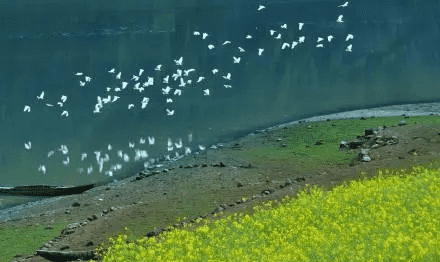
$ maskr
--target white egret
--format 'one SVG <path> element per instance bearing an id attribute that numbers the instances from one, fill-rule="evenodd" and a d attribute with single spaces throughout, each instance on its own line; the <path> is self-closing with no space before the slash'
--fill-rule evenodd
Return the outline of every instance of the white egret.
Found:
<path id="1" fill-rule="evenodd" d="M 91 77 L 85 76 L 85 80 L 86 82 L 90 82 L 91 81 Z"/>
<path id="2" fill-rule="evenodd" d="M 301 38 L 300 36 L 298 41 L 299 43 L 303 43 L 305 40 L 305 36 L 301 36 Z"/>
<path id="3" fill-rule="evenodd" d="M 245 50 L 243 48 L 239 47 L 238 48 L 240 52 L 245 52 Z"/>
<path id="4" fill-rule="evenodd" d="M 237 57 L 233 56 L 233 63 L 239 63 L 241 58 L 239 57 Z"/>
<path id="5" fill-rule="evenodd" d="M 341 19 L 343 19 L 343 15 L 339 15 L 337 21 L 338 23 L 342 23 L 345 22 Z"/>
<path id="6" fill-rule="evenodd" d="M 185 154 L 187 155 L 191 154 L 191 149 L 189 147 L 185 147 Z"/>
<path id="7" fill-rule="evenodd" d="M 351 34 L 348 34 L 345 41 L 349 41 L 349 40 L 354 38 L 355 37 Z"/>
<path id="8" fill-rule="evenodd" d="M 193 139 L 193 137 L 192 133 L 189 133 L 188 135 L 188 139 L 189 143 L 191 143 Z"/>
<path id="9" fill-rule="evenodd" d="M 349 2 L 348 1 L 343 4 L 338 6 L 339 7 L 347 7 Z"/>
<path id="10" fill-rule="evenodd" d="M 188 76 L 189 73 L 197 70 L 193 69 L 189 69 L 187 70 L 183 70 L 184 72 L 184 76 Z"/>
<path id="11" fill-rule="evenodd" d="M 194 30 L 193 35 L 200 35 L 200 32 L 196 31 L 195 32 Z"/>
<path id="12" fill-rule="evenodd" d="M 116 87 L 114 91 L 116 92 L 120 92 L 121 90 L 121 88 L 117 87 Z"/>
<path id="13" fill-rule="evenodd" d="M 42 93 L 38 96 L 37 97 L 38 100 L 40 100 L 44 99 L 44 95 L 45 93 L 43 90 Z"/>
<path id="14" fill-rule="evenodd" d="M 286 47 L 290 47 L 291 46 L 287 43 L 283 43 L 281 48 L 283 51 Z"/>
<path id="15" fill-rule="evenodd" d="M 332 42 L 331 41 L 334 37 L 335 36 L 329 35 L 327 38 L 328 42 Z"/>
<path id="16" fill-rule="evenodd" d="M 204 95 L 205 96 L 206 96 L 210 95 L 209 91 L 211 91 L 209 89 L 205 89 L 204 91 L 203 89 Z"/>
<path id="17" fill-rule="evenodd" d="M 28 150 L 32 149 L 31 148 L 31 143 L 29 140 L 28 142 L 23 145 L 25 145 L 25 149 Z"/>
<path id="18" fill-rule="evenodd" d="M 63 107 L 63 103 L 61 102 L 57 102 L 57 104 L 61 107 Z"/>
<path id="19" fill-rule="evenodd" d="M 197 81 L 197 83 L 198 83 L 205 79 L 205 77 L 200 76 Z"/>
<path id="20" fill-rule="evenodd" d="M 316 47 L 324 47 L 323 44 L 317 44 Z"/>
<path id="21" fill-rule="evenodd" d="M 53 107 L 55 105 L 50 104 L 46 104 L 46 106 Z"/>
<path id="22" fill-rule="evenodd" d="M 302 26 L 303 28 L 304 23 L 300 22 L 299 24 L 298 22 L 299 30 L 302 30 Z"/>
<path id="23" fill-rule="evenodd" d="M 134 76 L 130 79 L 133 80 L 138 81 L 139 79 L 139 77 L 135 75 L 132 75 Z"/>
<path id="24" fill-rule="evenodd" d="M 346 49 L 345 50 L 345 51 L 350 52 L 352 52 L 352 44 L 348 45 Z"/>
<path id="25" fill-rule="evenodd" d="M 81 156 L 81 161 L 82 161 L 87 158 L 87 153 L 82 153 Z"/>
<path id="26" fill-rule="evenodd" d="M 95 108 L 93 112 L 95 114 L 96 113 L 100 113 L 100 110 L 101 106 L 100 108 L 98 103 L 97 105 L 96 103 Z"/>
<path id="27" fill-rule="evenodd" d="M 280 33 L 276 36 L 278 37 L 275 37 L 275 39 L 281 39 L 281 34 Z"/>
<path id="28" fill-rule="evenodd" d="M 204 151 L 206 147 L 201 145 L 198 145 L 198 148 L 203 151 L 203 149 Z"/>
<path id="29" fill-rule="evenodd" d="M 162 65 L 160 64 L 156 66 L 154 70 L 158 71 L 162 71 L 161 70 Z"/>
<path id="30" fill-rule="evenodd" d="M 247 39 L 251 39 L 253 37 L 250 35 L 246 35 L 245 39 L 246 38 Z"/>
<path id="31" fill-rule="evenodd" d="M 38 169 L 38 171 L 43 172 L 43 174 L 46 174 L 46 167 L 44 165 L 40 165 Z"/>
<path id="32" fill-rule="evenodd" d="M 293 41 L 291 45 L 291 49 L 295 49 L 294 48 L 298 43 L 299 42 Z"/>
<path id="33" fill-rule="evenodd" d="M 149 145 L 154 145 L 155 143 L 155 138 L 153 137 L 148 136 Z"/>
<path id="34" fill-rule="evenodd" d="M 93 166 L 92 165 L 88 167 L 87 170 L 87 174 L 91 174 L 91 173 L 93 170 Z"/>
<path id="35" fill-rule="evenodd" d="M 116 75 L 116 79 L 121 79 L 121 72 L 120 72 Z"/>
<path id="36" fill-rule="evenodd" d="M 117 100 L 121 97 L 117 96 L 114 96 L 112 102 L 118 101 Z"/>
<path id="37" fill-rule="evenodd" d="M 230 80 L 231 75 L 229 72 L 226 76 L 221 76 L 225 79 Z"/>
<path id="38" fill-rule="evenodd" d="M 61 114 L 61 116 L 64 116 L 68 117 L 68 111 L 63 111 Z"/>
<path id="39" fill-rule="evenodd" d="M 168 94 L 171 89 L 168 85 L 166 88 L 162 88 L 162 93 L 164 94 Z"/>
<path id="40" fill-rule="evenodd" d="M 138 76 L 140 77 L 144 71 L 143 69 L 139 69 L 139 73 Z"/>
<path id="41" fill-rule="evenodd" d="M 174 110 L 172 110 L 166 109 L 167 116 L 168 115 L 174 115 Z"/>
<path id="42" fill-rule="evenodd" d="M 63 155 L 66 155 L 68 153 L 68 149 L 66 145 L 61 145 L 59 149 L 59 151 L 61 151 Z"/>
<path id="43" fill-rule="evenodd" d="M 181 96 L 181 90 L 180 89 L 176 89 L 174 92 L 174 95 L 178 95 Z"/>
<path id="44" fill-rule="evenodd" d="M 130 148 L 134 148 L 135 147 L 135 143 L 133 142 L 134 143 L 129 142 L 129 146 Z"/>
<path id="45" fill-rule="evenodd" d="M 212 72 L 214 75 L 220 70 L 217 69 L 213 69 Z"/>
<path id="46" fill-rule="evenodd" d="M 48 156 L 46 157 L 50 158 L 55 152 L 52 150 L 48 152 Z"/>
<path id="47" fill-rule="evenodd" d="M 24 107 L 24 112 L 30 112 L 31 110 L 30 106 L 26 105 Z"/>
<path id="48" fill-rule="evenodd" d="M 163 83 L 168 83 L 169 79 L 169 75 L 168 75 L 164 78 L 163 79 Z"/>
<path id="49" fill-rule="evenodd" d="M 270 35 L 273 36 L 276 31 L 274 30 L 270 30 Z"/>
<path id="50" fill-rule="evenodd" d="M 215 46 L 211 44 L 209 45 L 208 46 L 208 47 L 210 50 L 214 48 L 215 48 Z"/>
<path id="51" fill-rule="evenodd" d="M 317 42 L 323 41 L 324 39 L 320 37 L 319 36 Z"/>
<path id="52" fill-rule="evenodd" d="M 122 82 L 122 89 L 125 89 L 127 87 L 128 83 L 129 82 Z"/>
<path id="53" fill-rule="evenodd" d="M 209 35 L 207 33 L 203 33 L 202 38 L 203 39 L 204 39 Z"/>
<path id="54" fill-rule="evenodd" d="M 87 82 L 78 81 L 80 82 L 80 86 L 85 86 L 85 83 Z"/>
<path id="55" fill-rule="evenodd" d="M 225 88 L 232 88 L 232 86 L 230 85 L 224 85 Z"/>
<path id="56" fill-rule="evenodd" d="M 64 159 L 62 162 L 66 167 L 69 163 L 70 161 L 70 160 L 69 156 L 67 156 L 65 161 Z"/>
<path id="57" fill-rule="evenodd" d="M 121 158 L 123 158 L 123 151 L 122 150 L 118 150 L 117 153 L 117 155 Z"/>
<path id="58" fill-rule="evenodd" d="M 191 84 L 192 82 L 192 80 L 187 80 L 187 84 Z"/>
<path id="59" fill-rule="evenodd" d="M 280 26 L 282 27 L 280 28 L 287 29 L 287 24 L 284 24 Z"/>
<path id="60" fill-rule="evenodd" d="M 142 104 L 141 108 L 144 109 L 146 109 L 144 108 L 148 105 L 149 99 L 150 98 L 144 97 L 141 103 L 142 103 Z"/>
<path id="61" fill-rule="evenodd" d="M 258 11 L 260 11 L 266 8 L 265 6 L 261 5 L 260 4 L 257 10 Z"/>
<path id="62" fill-rule="evenodd" d="M 258 55 L 261 56 L 264 50 L 265 49 L 259 48 L 258 51 Z"/>
<path id="63" fill-rule="evenodd" d="M 112 69 L 107 72 L 109 73 L 115 73 L 115 68 L 112 68 Z"/>
<path id="64" fill-rule="evenodd" d="M 61 97 L 62 102 L 65 103 L 67 99 L 67 96 L 63 95 Z"/>
<path id="65" fill-rule="evenodd" d="M 186 83 L 184 82 L 183 78 L 180 78 L 180 82 L 179 87 L 185 87 Z"/>
<path id="66" fill-rule="evenodd" d="M 80 76 L 84 74 L 82 72 L 78 72 L 74 74 L 77 76 Z"/>
<path id="67" fill-rule="evenodd" d="M 134 108 L 134 104 L 129 104 L 128 107 L 128 109 Z"/>
<path id="68" fill-rule="evenodd" d="M 112 149 L 112 147 L 110 143 L 108 146 L 108 151 L 111 151 Z"/>
<path id="69" fill-rule="evenodd" d="M 123 157 L 123 159 L 125 162 L 129 162 L 130 159 L 128 155 L 125 153 Z"/>
<path id="70" fill-rule="evenodd" d="M 232 42 L 228 41 L 225 41 L 222 45 L 230 44 Z"/>
<path id="71" fill-rule="evenodd" d="M 177 64 L 175 65 L 182 65 L 183 59 L 183 57 L 181 57 L 177 60 L 175 60 L 173 61 Z"/>
<path id="72" fill-rule="evenodd" d="M 146 141 L 147 140 L 141 137 L 139 141 L 140 144 L 145 144 Z"/>
<path id="73" fill-rule="evenodd" d="M 166 101 L 166 103 L 171 103 L 174 101 L 170 98 L 167 98 Z"/>

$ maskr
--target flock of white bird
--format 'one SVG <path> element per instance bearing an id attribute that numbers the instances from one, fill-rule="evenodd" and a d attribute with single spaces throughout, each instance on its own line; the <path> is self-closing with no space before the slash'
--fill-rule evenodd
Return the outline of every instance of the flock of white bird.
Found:
<path id="1" fill-rule="evenodd" d="M 177 96 L 181 96 L 184 88 L 203 81 L 209 76 L 203 76 L 199 75 L 190 80 L 190 74 L 194 76 L 198 72 L 195 68 L 187 69 L 183 69 L 183 56 L 173 61 L 178 68 L 174 73 L 166 75 L 162 79 L 162 84 L 167 85 L 160 90 L 165 97 L 167 105 L 174 102 L 172 95 Z M 147 87 L 155 85 L 153 77 L 147 76 L 145 82 L 141 83 L 141 77 L 145 70 L 140 68 L 137 75 L 132 75 L 131 80 L 123 80 L 122 72 L 118 72 L 115 68 L 111 68 L 108 73 L 114 75 L 116 80 L 119 80 L 120 84 L 114 88 L 106 87 L 105 92 L 115 91 L 113 95 L 107 94 L 105 97 L 97 96 L 97 102 L 94 107 L 93 114 L 99 114 L 105 105 L 120 101 L 121 96 L 115 95 L 133 84 L 133 90 L 137 91 L 141 94 Z M 107 147 L 107 152 L 95 151 L 94 152 L 99 170 L 101 174 L 105 163 L 110 161 L 110 157 L 108 153 L 113 149 L 110 143 Z M 287 48 L 293 49 L 306 41 L 306 36 L 300 36 L 292 42 L 282 42 L 279 47 L 283 50 Z M 129 148 L 135 151 L 134 161 L 144 160 L 148 158 L 147 150 L 135 149 L 135 142 L 129 142 Z M 280 26 L 280 32 L 274 29 L 269 30 L 268 34 L 275 39 L 279 40 L 283 40 L 283 33 L 287 28 L 287 23 Z M 167 151 L 170 152 L 176 149 L 182 149 L 183 145 L 181 137 L 174 142 L 169 137 L 167 145 Z M 74 73 L 75 77 L 80 77 L 79 82 L 79 87 L 84 87 L 87 83 L 92 81 L 92 77 L 85 75 L 81 72 Z M 69 166 L 70 158 L 68 155 L 69 150 L 66 145 L 62 145 L 57 150 L 61 152 L 65 158 L 62 162 L 65 166 Z M 122 168 L 122 163 L 112 164 L 105 174 L 113 177 L 113 173 Z M 116 154 L 123 162 L 128 163 L 131 157 L 120 149 Z M 223 86 L 226 88 L 232 88 L 230 83 L 231 77 L 231 72 L 225 72 L 222 78 L 227 81 Z M 210 35 L 205 32 L 194 31 L 193 35 L 197 37 L 200 36 L 201 40 L 206 40 Z M 148 105 L 150 98 L 144 96 L 140 103 L 140 107 L 143 111 Z M 60 100 L 55 103 L 62 109 L 68 97 L 62 94 Z M 318 37 L 316 41 L 316 48 L 324 48 L 324 37 Z M 175 151 L 175 157 L 170 158 L 170 155 L 165 155 L 165 159 L 170 160 L 177 160 L 184 156 Z M 151 158 L 143 164 L 146 168 L 154 164 L 157 159 Z M 236 64 L 240 63 L 242 56 L 232 56 L 232 62 Z M 174 109 L 166 108 L 165 114 L 172 117 L 175 113 Z M 45 90 L 37 97 L 37 101 L 45 101 Z M 27 141 L 24 145 L 26 150 L 31 150 L 32 146 L 31 141 Z M 46 174 L 46 165 L 40 165 L 37 170 Z M 148 143 L 150 146 L 155 144 L 155 138 L 148 136 Z M 164 65 L 160 64 L 153 69 L 156 71 L 164 71 Z M 211 96 L 210 88 L 202 90 L 204 96 Z M 191 151 L 190 147 L 184 147 L 184 155 L 190 155 Z M 345 38 L 346 43 L 354 38 L 353 34 L 348 34 Z M 344 23 L 342 14 L 337 17 L 336 23 Z M 69 112 L 66 110 L 62 110 L 61 117 L 69 117 Z M 207 45 L 209 50 L 217 48 L 214 42 Z M 216 75 L 220 72 L 218 68 L 211 69 L 212 75 Z M 28 105 L 24 105 L 24 112 L 31 112 L 31 107 Z M 256 10 L 259 12 L 263 11 L 266 7 L 260 4 Z M 220 46 L 233 45 L 231 41 L 226 40 Z M 87 153 L 81 153 L 81 161 L 87 160 Z M 87 169 L 87 174 L 91 174 L 94 168 L 91 164 Z M 263 56 L 264 48 L 258 48 L 258 56 Z M 128 104 L 128 110 L 132 110 L 136 108 L 136 104 Z M 237 46 L 239 53 L 242 54 L 246 52 L 244 48 Z M 146 139 L 141 137 L 138 144 L 142 145 L 146 143 Z M 47 158 L 49 158 L 54 154 L 56 150 L 52 150 L 47 153 Z M 352 52 L 352 44 L 348 44 L 345 51 Z M 298 30 L 302 31 L 304 23 L 298 22 Z M 329 34 L 326 38 L 329 43 L 335 36 Z M 169 77 L 179 86 L 173 88 Z M 349 2 L 342 4 L 337 7 L 344 8 L 348 6 Z M 188 142 L 192 143 L 192 135 L 188 134 Z M 44 103 L 49 107 L 54 107 L 55 105 L 51 103 Z M 199 145 L 199 150 L 205 150 L 205 146 Z M 78 172 L 85 172 L 84 168 L 79 167 Z M 252 35 L 246 35 L 245 39 L 252 39 Z"/>

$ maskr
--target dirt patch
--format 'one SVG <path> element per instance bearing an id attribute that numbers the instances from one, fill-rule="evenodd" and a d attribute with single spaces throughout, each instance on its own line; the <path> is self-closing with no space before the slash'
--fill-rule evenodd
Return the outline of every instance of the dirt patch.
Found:
<path id="1" fill-rule="evenodd" d="M 364 162 L 357 156 L 361 149 L 351 149 L 354 157 L 346 163 L 316 163 L 305 170 L 298 156 L 292 155 L 289 161 L 260 161 L 246 155 L 247 149 L 259 147 L 284 147 L 281 138 L 297 125 L 238 139 L 220 149 L 209 151 L 205 154 L 181 160 L 160 171 L 138 174 L 137 176 L 122 180 L 115 184 L 95 188 L 79 195 L 58 197 L 56 201 L 32 210 L 27 218 L 1 223 L 0 227 L 15 225 L 25 227 L 36 225 L 46 225 L 47 230 L 51 230 L 51 225 L 62 221 L 68 223 L 79 223 L 62 231 L 60 235 L 39 249 L 54 252 L 57 256 L 47 253 L 22 254 L 15 261 L 40 262 L 56 261 L 65 260 L 86 261 L 98 245 L 107 241 L 108 237 L 115 236 L 127 226 L 137 236 L 157 236 L 166 226 L 174 224 L 176 218 L 186 216 L 188 221 L 201 217 L 211 217 L 215 213 L 223 212 L 224 216 L 244 209 L 249 210 L 258 202 L 269 200 L 280 200 L 287 195 L 293 196 L 307 184 L 329 188 L 344 181 L 362 177 L 361 172 L 366 172 L 366 177 L 372 177 L 378 168 L 392 168 L 407 169 L 414 165 L 419 165 L 440 159 L 440 125 L 404 125 L 400 126 L 396 124 L 395 127 L 387 127 L 375 136 L 396 137 L 398 142 L 370 149 L 370 161 Z M 327 143 L 317 138 L 315 146 Z M 249 200 L 243 201 L 243 196 Z M 314 122 L 313 126 L 320 125 Z"/>

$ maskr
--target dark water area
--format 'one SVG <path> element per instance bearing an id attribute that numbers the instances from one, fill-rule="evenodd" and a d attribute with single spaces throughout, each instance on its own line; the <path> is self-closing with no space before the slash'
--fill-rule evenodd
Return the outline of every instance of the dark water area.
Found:
<path id="1" fill-rule="evenodd" d="M 413 103 L 426 103 L 440 100 L 439 88 L 439 1 L 349 1 L 347 7 L 337 7 L 346 1 L 272 1 L 265 3 L 254 1 L 189 1 L 181 2 L 159 0 L 151 1 L 4 1 L 0 5 L 0 186 L 47 184 L 52 185 L 79 185 L 104 181 L 147 166 L 167 155 L 171 158 L 200 151 L 200 147 L 226 141 L 238 135 L 276 124 L 319 115 L 380 106 Z M 116 96 L 120 97 L 114 102 L 103 103 L 99 113 L 93 113 L 99 98 L 114 100 Z M 149 98 L 148 106 L 142 108 L 143 98 Z M 116 91 L 125 81 L 128 86 L 120 91 Z M 155 137 L 155 143 L 150 145 L 147 137 Z M 137 83 L 144 87 L 143 91 L 134 89 Z M 186 76 L 182 70 L 195 69 Z M 337 22 L 339 15 L 343 15 L 343 23 Z M 159 63 L 163 66 L 160 71 L 154 70 Z M 179 69 L 183 74 L 173 80 Z M 182 66 L 175 63 L 183 56 Z M 30 112 L 24 112 L 25 105 L 30 107 Z M 240 57 L 240 63 L 234 63 L 234 58 Z M 167 110 L 174 111 L 174 115 L 167 115 Z M 162 81 L 168 74 L 169 83 Z M 302 35 L 305 42 L 297 43 Z M 291 46 L 282 49 L 284 42 Z M 298 23 L 305 23 L 300 31 Z M 169 85 L 171 92 L 163 92 Z M 36 99 L 44 92 L 44 99 Z M 146 84 L 151 78 L 155 84 Z M 329 34 L 335 37 L 328 42 Z M 294 40 L 298 45 L 291 49 Z M 349 33 L 354 37 L 347 40 Z M 114 68 L 116 73 L 107 72 Z M 265 50 L 259 55 L 260 48 Z"/>

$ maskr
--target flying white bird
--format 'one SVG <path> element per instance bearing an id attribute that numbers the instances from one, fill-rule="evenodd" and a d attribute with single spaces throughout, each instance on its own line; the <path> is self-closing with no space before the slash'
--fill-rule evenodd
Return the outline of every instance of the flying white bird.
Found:
<path id="1" fill-rule="evenodd" d="M 180 78 L 180 82 L 179 87 L 185 87 L 186 83 L 184 82 L 183 78 Z"/>
<path id="2" fill-rule="evenodd" d="M 91 81 L 91 77 L 85 76 L 85 80 L 86 82 L 90 82 Z"/>
<path id="3" fill-rule="evenodd" d="M 132 75 L 134 76 L 130 79 L 133 80 L 138 81 L 139 79 L 139 77 L 135 75 Z"/>
<path id="4" fill-rule="evenodd" d="M 343 4 L 338 6 L 339 7 L 347 7 L 349 2 L 348 1 Z"/>
<path id="5" fill-rule="evenodd" d="M 299 24 L 298 22 L 299 28 L 299 30 L 302 30 L 303 25 L 305 24 L 301 22 Z"/>
<path id="6" fill-rule="evenodd" d="M 218 69 L 213 69 L 212 72 L 214 75 L 218 72 Z"/>
<path id="7" fill-rule="evenodd" d="M 187 84 L 191 84 L 192 82 L 192 80 L 188 80 L 187 83 Z"/>
<path id="8" fill-rule="evenodd" d="M 174 110 L 172 110 L 166 109 L 167 115 L 174 115 Z"/>
<path id="9" fill-rule="evenodd" d="M 43 172 L 43 174 L 46 174 L 46 167 L 44 165 L 40 165 L 38 169 L 38 171 Z"/>
<path id="10" fill-rule="evenodd" d="M 148 139 L 149 141 L 149 145 L 154 145 L 155 143 L 155 138 L 154 137 L 150 137 L 149 135 Z"/>
<path id="11" fill-rule="evenodd" d="M 63 111 L 61 114 L 61 116 L 64 116 L 68 117 L 68 111 Z"/>
<path id="12" fill-rule="evenodd" d="M 324 47 L 323 44 L 317 44 L 316 47 Z"/>
<path id="13" fill-rule="evenodd" d="M 181 90 L 180 89 L 176 89 L 174 92 L 174 95 L 178 95 L 181 96 Z"/>
<path id="14" fill-rule="evenodd" d="M 275 37 L 275 39 L 281 39 L 281 34 L 280 33 L 276 36 L 278 37 Z"/>
<path id="15" fill-rule="evenodd" d="M 139 143 L 141 144 L 145 144 L 146 140 L 147 139 L 141 138 L 140 139 Z"/>
<path id="16" fill-rule="evenodd" d="M 162 88 L 162 93 L 164 94 L 168 94 L 171 89 L 168 85 L 166 88 Z"/>
<path id="17" fill-rule="evenodd" d="M 169 75 L 168 75 L 164 78 L 163 79 L 163 83 L 168 83 L 169 79 Z"/>
<path id="18" fill-rule="evenodd" d="M 198 83 L 205 79 L 205 77 L 200 76 L 197 81 L 197 83 Z"/>
<path id="19" fill-rule="evenodd" d="M 204 39 L 209 35 L 207 33 L 203 33 L 202 38 L 203 39 Z"/>
<path id="20" fill-rule="evenodd" d="M 245 50 L 243 48 L 239 47 L 238 48 L 240 52 L 245 52 Z"/>
<path id="21" fill-rule="evenodd" d="M 112 147 L 110 143 L 108 146 L 108 151 L 111 151 L 112 149 Z"/>
<path id="22" fill-rule="evenodd" d="M 103 103 L 106 104 L 110 102 L 111 100 L 111 96 L 110 95 L 107 97 L 102 99 Z"/>
<path id="23" fill-rule="evenodd" d="M 246 38 L 247 39 L 251 39 L 253 37 L 250 35 L 246 35 L 245 39 Z"/>
<path id="24" fill-rule="evenodd" d="M 130 148 L 134 148 L 135 147 L 135 143 L 133 143 L 129 142 L 129 146 Z"/>
<path id="25" fill-rule="evenodd" d="M 183 57 L 181 57 L 177 60 L 175 60 L 173 61 L 177 64 L 175 65 L 182 65 L 183 59 Z"/>
<path id="26" fill-rule="evenodd" d="M 274 30 L 270 30 L 270 35 L 273 36 L 276 31 Z"/>
<path id="27" fill-rule="evenodd" d="M 329 35 L 327 38 L 328 42 L 332 42 L 331 41 L 334 37 L 335 36 Z"/>
<path id="28" fill-rule="evenodd" d="M 320 37 L 319 36 L 317 42 L 323 41 L 324 39 Z"/>
<path id="29" fill-rule="evenodd" d="M 282 26 L 281 24 L 281 28 L 287 29 L 287 24 L 283 24 Z"/>
<path id="30" fill-rule="evenodd" d="M 210 95 L 209 91 L 211 91 L 209 89 L 205 89 L 204 91 L 203 89 L 204 95 L 205 96 L 206 96 Z"/>
<path id="31" fill-rule="evenodd" d="M 208 47 L 210 50 L 214 48 L 215 46 L 211 44 L 209 45 L 208 46 Z"/>
<path id="32" fill-rule="evenodd" d="M 345 22 L 341 19 L 343 19 L 343 15 L 339 15 L 337 21 L 338 23 L 342 23 Z"/>
<path id="33" fill-rule="evenodd" d="M 128 83 L 129 82 L 122 82 L 122 89 L 125 89 L 127 87 Z"/>
<path id="34" fill-rule="evenodd" d="M 46 106 L 53 107 L 55 105 L 50 104 L 46 104 Z"/>
<path id="35" fill-rule="evenodd" d="M 81 161 L 82 161 L 87 158 L 87 153 L 82 153 L 81 156 Z"/>
<path id="36" fill-rule="evenodd" d="M 141 103 L 142 103 L 142 109 L 144 109 L 147 105 L 149 101 L 149 98 L 145 97 L 144 97 Z"/>
<path id="37" fill-rule="evenodd" d="M 180 149 L 182 146 L 182 140 L 180 137 L 178 143 L 174 143 L 175 147 L 178 149 Z"/>
<path id="38" fill-rule="evenodd" d="M 63 95 L 62 94 L 61 99 L 63 103 L 66 102 L 67 98 L 67 96 Z"/>
<path id="39" fill-rule="evenodd" d="M 349 40 L 354 38 L 355 37 L 351 34 L 348 34 L 345 41 L 349 41 Z"/>
<path id="40" fill-rule="evenodd" d="M 221 76 L 225 79 L 230 80 L 231 75 L 229 72 L 226 76 Z"/>
<path id="41" fill-rule="evenodd" d="M 193 138 L 193 137 L 192 133 L 189 133 L 188 135 L 188 139 L 189 143 L 191 143 Z"/>
<path id="42" fill-rule="evenodd" d="M 24 107 L 24 112 L 30 112 L 31 110 L 30 106 L 26 105 Z"/>
<path id="43" fill-rule="evenodd" d="M 128 107 L 128 109 L 134 108 L 134 104 L 129 104 Z"/>
<path id="44" fill-rule="evenodd" d="M 41 100 L 44 99 L 44 91 L 41 91 L 43 92 L 39 95 L 41 96 L 37 96 L 37 99 Z"/>
<path id="45" fill-rule="evenodd" d="M 283 51 L 286 47 L 290 47 L 291 46 L 287 43 L 283 43 L 281 49 L 283 49 Z"/>
<path id="46" fill-rule="evenodd" d="M 121 90 L 121 88 L 117 87 L 115 88 L 115 92 L 120 92 Z"/>
<path id="47" fill-rule="evenodd" d="M 141 69 L 139 71 L 139 75 L 138 73 L 139 77 L 140 77 L 144 71 L 145 70 Z"/>
<path id="48" fill-rule="evenodd" d="M 112 68 L 112 69 L 107 72 L 109 73 L 115 73 L 115 68 Z"/>
<path id="49" fill-rule="evenodd" d="M 206 147 L 201 145 L 198 145 L 198 148 L 203 151 L 203 149 L 204 151 Z"/>
<path id="50" fill-rule="evenodd" d="M 80 81 L 80 86 L 85 86 L 85 83 L 87 82 L 84 82 Z"/>
<path id="51" fill-rule="evenodd" d="M 66 166 L 69 164 L 70 160 L 69 156 L 67 156 L 66 160 L 63 160 L 62 163 Z"/>
<path id="52" fill-rule="evenodd" d="M 118 150 L 117 153 L 117 155 L 121 158 L 123 158 L 123 151 L 122 150 Z"/>
<path id="53" fill-rule="evenodd" d="M 225 88 L 232 88 L 232 86 L 230 85 L 224 85 Z"/>
<path id="54" fill-rule="evenodd" d="M 170 146 L 172 149 L 173 145 L 172 141 L 169 137 L 168 140 L 167 144 L 169 148 Z"/>
<path id="55" fill-rule="evenodd" d="M 233 56 L 233 63 L 239 63 L 241 59 L 242 58 Z"/>
<path id="56" fill-rule="evenodd" d="M 57 102 L 57 104 L 61 107 L 63 107 L 63 103 L 61 102 Z"/>
<path id="57" fill-rule="evenodd" d="M 117 100 L 121 97 L 117 96 L 114 96 L 112 102 L 118 101 Z"/>
<path id="58" fill-rule="evenodd" d="M 46 157 L 50 158 L 55 152 L 52 150 L 48 152 L 48 156 Z"/>
<path id="59" fill-rule="evenodd" d="M 305 36 L 301 36 L 301 38 L 300 36 L 298 41 L 299 43 L 303 43 L 305 40 Z"/>
<path id="60" fill-rule="evenodd" d="M 29 140 L 28 142 L 23 145 L 25 145 L 25 149 L 28 150 L 32 149 L 31 148 L 31 143 Z"/>
<path id="61" fill-rule="evenodd" d="M 258 11 L 260 11 L 266 8 L 265 6 L 261 5 L 260 4 L 257 10 Z"/>
<path id="62" fill-rule="evenodd" d="M 261 56 L 264 50 L 265 49 L 259 48 L 258 51 L 258 55 Z"/>
<path id="63" fill-rule="evenodd" d="M 89 168 L 88 166 L 87 173 L 87 174 L 91 174 L 92 170 L 93 172 L 93 168 L 91 165 Z"/>
<path id="64" fill-rule="evenodd" d="M 80 76 L 84 74 L 82 72 L 78 72 L 74 74 L 77 76 Z"/>
<path id="65" fill-rule="evenodd" d="M 103 108 L 98 106 L 100 105 L 98 104 L 95 105 L 95 110 L 93 111 L 94 115 L 96 113 L 100 113 L 100 108 Z"/>
<path id="66" fill-rule="evenodd" d="M 121 79 L 121 72 L 120 72 L 116 75 L 116 79 Z"/>
<path id="67" fill-rule="evenodd" d="M 291 49 L 295 49 L 294 48 L 298 43 L 299 42 L 293 41 L 291 45 Z"/>
<path id="68" fill-rule="evenodd" d="M 129 162 L 130 159 L 128 155 L 125 153 L 123 157 L 123 159 L 125 162 Z"/>
<path id="69" fill-rule="evenodd" d="M 352 44 L 348 45 L 346 49 L 345 50 L 345 51 L 350 52 L 352 52 Z"/>
<path id="70" fill-rule="evenodd" d="M 195 32 L 194 30 L 193 35 L 200 35 L 200 32 L 196 31 Z"/>
<path id="71" fill-rule="evenodd" d="M 61 145 L 59 151 L 63 152 L 61 153 L 65 155 L 68 153 L 68 149 L 66 145 Z"/>
<path id="72" fill-rule="evenodd" d="M 189 73 L 197 70 L 193 69 L 189 69 L 187 70 L 183 70 L 184 72 L 184 76 L 188 76 Z"/>
<path id="73" fill-rule="evenodd" d="M 158 71 L 162 71 L 161 70 L 162 65 L 160 64 L 156 66 L 154 70 Z"/>
<path id="74" fill-rule="evenodd" d="M 185 147 L 185 154 L 187 155 L 191 154 L 191 151 L 189 147 Z"/>

